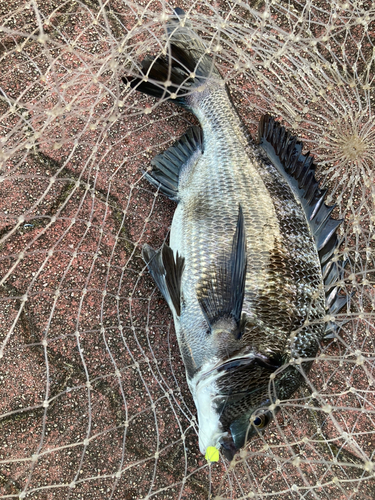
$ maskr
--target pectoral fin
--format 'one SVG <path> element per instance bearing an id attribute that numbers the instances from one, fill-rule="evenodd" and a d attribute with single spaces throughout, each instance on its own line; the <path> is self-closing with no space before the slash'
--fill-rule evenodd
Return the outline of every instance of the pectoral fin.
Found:
<path id="1" fill-rule="evenodd" d="M 233 240 L 231 251 L 224 253 L 208 278 L 203 279 L 199 284 L 197 292 L 197 297 L 202 310 L 206 319 L 212 330 L 215 324 L 224 319 L 234 320 L 239 330 L 245 290 L 245 283 L 247 263 L 245 230 L 243 213 L 241 205 L 239 211 L 237 225 Z"/>

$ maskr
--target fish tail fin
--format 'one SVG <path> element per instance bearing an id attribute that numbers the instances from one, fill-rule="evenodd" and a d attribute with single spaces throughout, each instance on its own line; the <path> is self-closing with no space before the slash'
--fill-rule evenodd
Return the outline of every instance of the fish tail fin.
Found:
<path id="1" fill-rule="evenodd" d="M 139 76 L 126 76 L 122 78 L 124 82 L 139 91 L 154 97 L 174 100 L 183 107 L 188 107 L 187 97 L 199 88 L 203 90 L 204 86 L 208 79 L 214 79 L 221 80 L 222 78 L 215 66 L 213 60 L 207 54 L 206 48 L 202 41 L 192 28 L 191 22 L 186 19 L 185 12 L 179 8 L 175 8 L 175 14 L 165 23 L 168 37 L 166 53 L 157 57 L 147 56 L 141 63 L 142 67 Z"/>

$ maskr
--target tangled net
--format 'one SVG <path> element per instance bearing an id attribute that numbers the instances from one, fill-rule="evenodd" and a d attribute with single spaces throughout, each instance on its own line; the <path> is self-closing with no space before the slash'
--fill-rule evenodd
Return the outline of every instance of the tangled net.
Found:
<path id="1" fill-rule="evenodd" d="M 303 140 L 318 162 L 317 176 L 328 188 L 327 203 L 337 203 L 334 216 L 345 219 L 338 232 L 342 242 L 336 257 L 348 261 L 339 286 L 351 296 L 348 307 L 335 318 L 341 328 L 337 337 L 324 343 L 305 384 L 292 400 L 281 402 L 281 411 L 266 433 L 251 441 L 230 465 L 224 458 L 211 465 L 198 451 L 196 410 L 187 386 L 170 312 L 146 269 L 139 251 L 145 242 L 158 248 L 167 237 L 175 205 L 153 189 L 143 177 L 152 157 L 164 150 L 196 122 L 192 115 L 172 105 L 141 95 L 120 82 L 123 74 L 139 75 L 141 59 L 147 54 L 157 57 L 166 49 L 165 21 L 175 5 L 162 0 L 149 2 L 121 0 L 48 1 L 9 2 L 1 6 L 0 39 L 1 72 L 0 77 L 0 301 L 0 498 L 67 499 L 301 499 L 371 499 L 375 497 L 374 309 L 375 137 L 374 99 L 375 77 L 375 9 L 371 1 L 220 1 L 180 2 L 229 86 L 235 106 L 253 137 L 261 114 L 269 112 Z"/>

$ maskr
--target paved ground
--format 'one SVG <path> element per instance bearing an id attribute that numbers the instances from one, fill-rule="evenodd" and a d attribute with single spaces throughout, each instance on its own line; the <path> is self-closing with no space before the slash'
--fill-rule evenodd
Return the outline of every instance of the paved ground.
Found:
<path id="1" fill-rule="evenodd" d="M 371 338 L 373 319 L 367 313 L 375 296 L 370 285 L 362 282 L 372 262 L 361 260 L 356 269 L 358 305 L 366 305 L 344 329 L 341 340 L 325 345 L 311 380 L 319 392 L 313 401 L 305 390 L 283 408 L 277 423 L 231 466 L 223 460 L 212 466 L 199 454 L 194 404 L 187 387 L 169 310 L 147 272 L 139 252 L 145 241 L 157 248 L 167 237 L 175 205 L 156 193 L 141 176 L 153 157 L 181 135 L 195 119 L 167 103 L 152 109 L 156 102 L 128 92 L 120 82 L 124 60 L 112 65 L 123 31 L 135 25 L 134 4 L 113 1 L 103 17 L 95 2 L 80 3 L 40 2 L 29 5 L 9 1 L 2 11 L 0 124 L 3 147 L 0 192 L 1 361 L 0 384 L 0 492 L 1 498 L 73 499 L 77 498 L 162 499 L 246 498 L 374 498 L 373 482 L 365 480 L 372 472 L 374 402 L 372 393 L 374 349 Z M 235 104 L 253 136 L 259 116 L 279 101 L 271 88 L 261 95 L 262 83 L 234 75 L 231 82 Z M 313 103 L 302 120 L 289 125 L 300 126 L 306 141 L 330 153 L 328 144 L 317 144 L 311 121 L 322 127 Z M 361 201 L 352 195 L 365 235 L 373 230 L 368 225 L 368 206 L 363 203 L 371 186 L 359 175 Z M 146 32 L 142 26 L 127 42 L 126 49 L 136 59 L 132 44 L 141 44 Z M 346 247 L 362 250 L 363 241 L 347 236 Z M 228 52 L 228 60 L 221 54 L 220 64 L 229 71 L 233 52 Z M 354 223 L 348 211 L 347 224 Z M 332 179 L 333 189 L 341 183 Z"/>

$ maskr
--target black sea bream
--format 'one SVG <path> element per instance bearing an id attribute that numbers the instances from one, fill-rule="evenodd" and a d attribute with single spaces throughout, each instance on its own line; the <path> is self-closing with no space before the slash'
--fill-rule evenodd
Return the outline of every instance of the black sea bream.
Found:
<path id="1" fill-rule="evenodd" d="M 278 408 L 279 400 L 288 400 L 301 384 L 318 350 L 320 340 L 337 327 L 325 317 L 336 313 L 347 303 L 347 297 L 339 296 L 335 283 L 340 277 L 342 265 L 332 258 L 338 243 L 335 231 L 341 221 L 330 218 L 332 208 L 324 204 L 325 191 L 320 189 L 314 175 L 315 167 L 311 156 L 302 154 L 302 144 L 269 116 L 264 116 L 260 123 L 258 145 L 250 140 L 231 101 L 224 82 L 202 43 L 194 32 L 181 9 L 175 9 L 175 15 L 167 23 L 168 42 L 165 56 L 146 58 L 142 63 L 143 77 L 123 78 L 132 88 L 158 98 L 168 98 L 192 112 L 198 119 L 201 127 L 193 127 L 169 149 L 152 160 L 152 171 L 145 176 L 166 195 L 177 203 L 170 234 L 170 245 L 155 251 L 146 244 L 142 253 L 150 272 L 172 311 L 179 345 L 185 366 L 187 379 L 198 413 L 200 450 L 204 454 L 209 446 L 219 448 L 229 460 L 247 440 L 270 422 Z"/>

